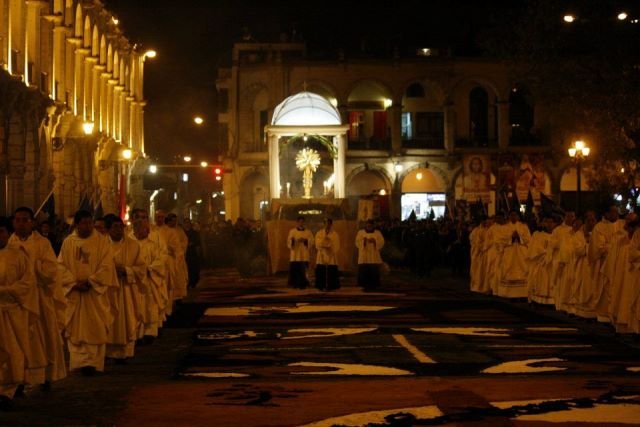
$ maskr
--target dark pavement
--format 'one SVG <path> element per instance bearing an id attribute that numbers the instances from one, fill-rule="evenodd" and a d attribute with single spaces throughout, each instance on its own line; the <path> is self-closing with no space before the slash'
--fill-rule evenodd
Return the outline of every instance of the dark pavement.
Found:
<path id="1" fill-rule="evenodd" d="M 344 277 L 342 290 L 326 293 L 286 289 L 284 276 L 242 278 L 232 270 L 207 271 L 197 289 L 182 303 L 156 343 L 136 349 L 136 357 L 124 366 L 108 365 L 105 374 L 90 379 L 73 374 L 46 393 L 34 388 L 17 401 L 13 412 L 0 415 L 1 426 L 169 425 L 224 426 L 372 425 L 379 426 L 443 425 L 495 426 L 592 425 L 640 425 L 640 351 L 634 337 L 617 337 L 608 326 L 585 322 L 542 307 L 469 293 L 466 280 L 441 277 L 419 280 L 405 272 L 395 272 L 384 278 L 384 285 L 379 291 L 365 293 L 354 286 L 354 277 Z"/>

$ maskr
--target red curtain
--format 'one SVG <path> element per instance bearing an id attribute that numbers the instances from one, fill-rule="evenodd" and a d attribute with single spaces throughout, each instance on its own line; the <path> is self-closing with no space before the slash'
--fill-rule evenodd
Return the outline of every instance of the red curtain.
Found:
<path id="1" fill-rule="evenodd" d="M 387 138 L 387 111 L 374 111 L 374 124 L 373 135 L 375 139 L 379 140 L 383 140 Z"/>

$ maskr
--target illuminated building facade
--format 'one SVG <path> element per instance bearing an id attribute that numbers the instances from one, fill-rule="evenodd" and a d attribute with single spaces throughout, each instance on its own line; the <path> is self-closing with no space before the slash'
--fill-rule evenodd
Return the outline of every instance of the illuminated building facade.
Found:
<path id="1" fill-rule="evenodd" d="M 143 92 L 143 71 L 145 59 L 154 54 L 128 42 L 120 29 L 118 20 L 97 0 L 63 0 L 41 1 L 0 0 L 0 75 L 2 87 L 0 91 L 0 133 L 2 140 L 0 163 L 1 176 L 2 210 L 7 213 L 22 205 L 38 208 L 53 194 L 56 214 L 64 218 L 82 207 L 100 207 L 105 212 L 123 212 L 122 200 L 132 203 L 138 198 L 143 201 L 141 185 L 138 194 L 133 173 L 144 156 L 143 118 L 145 102 Z"/>
<path id="2" fill-rule="evenodd" d="M 413 58 L 374 59 L 340 58 L 331 61 L 308 59 L 305 45 L 297 43 L 241 43 L 234 46 L 231 67 L 219 70 L 217 85 L 220 102 L 219 121 L 223 140 L 227 142 L 226 168 L 230 171 L 224 178 L 227 218 L 260 218 L 260 207 L 270 200 L 291 197 L 297 183 L 281 176 L 279 189 L 275 190 L 269 174 L 270 147 L 275 146 L 268 140 L 274 112 L 285 99 L 302 92 L 311 92 L 324 97 L 339 113 L 342 125 L 347 125 L 344 176 L 345 197 L 352 200 L 376 198 L 382 216 L 406 218 L 413 212 L 420 219 L 432 213 L 443 216 L 446 204 L 452 211 L 456 204 L 464 206 L 482 200 L 489 214 L 496 210 L 496 198 L 518 196 L 523 204 L 530 190 L 537 201 L 542 193 L 555 196 L 575 190 L 575 172 L 566 156 L 566 141 L 554 141 L 548 115 L 525 85 L 511 79 L 508 65 L 502 62 L 484 59 L 454 58 L 430 49 L 419 49 Z M 320 166 L 317 187 L 321 189 L 331 170 L 323 174 Z"/>

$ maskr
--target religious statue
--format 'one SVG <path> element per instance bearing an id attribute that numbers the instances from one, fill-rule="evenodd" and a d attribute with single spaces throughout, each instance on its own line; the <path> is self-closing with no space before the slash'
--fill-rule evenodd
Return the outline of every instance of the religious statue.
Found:
<path id="1" fill-rule="evenodd" d="M 296 165 L 299 170 L 303 171 L 303 182 L 304 194 L 303 198 L 309 199 L 312 197 L 311 193 L 313 174 L 317 169 L 321 161 L 319 153 L 315 150 L 307 148 L 303 148 L 296 156 Z"/>

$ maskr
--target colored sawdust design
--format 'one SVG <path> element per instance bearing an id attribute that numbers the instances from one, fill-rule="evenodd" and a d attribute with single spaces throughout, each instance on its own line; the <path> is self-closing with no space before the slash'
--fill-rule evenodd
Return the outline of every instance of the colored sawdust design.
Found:
<path id="1" fill-rule="evenodd" d="M 330 427 L 334 426 L 357 427 L 373 424 L 386 424 L 389 417 L 399 413 L 410 413 L 415 417 L 424 420 L 444 415 L 436 405 L 430 405 L 428 406 L 404 408 L 389 410 L 381 410 L 358 413 L 335 417 L 304 425 L 303 427 Z"/>
<path id="2" fill-rule="evenodd" d="M 411 372 L 396 368 L 372 365 L 335 363 L 297 362 L 299 363 L 291 363 L 287 366 L 296 367 L 321 368 L 327 368 L 324 370 L 308 371 L 292 372 L 293 375 L 333 375 L 356 376 L 400 376 L 415 375 Z"/>
<path id="3" fill-rule="evenodd" d="M 377 312 L 394 309 L 395 307 L 388 306 L 346 305 L 313 305 L 304 303 L 300 303 L 293 306 L 275 306 L 271 307 L 265 306 L 248 306 L 232 307 L 210 308 L 205 311 L 205 316 L 213 317 L 226 316 L 257 316 L 275 314 L 301 314 L 312 313 L 335 312 Z"/>
<path id="4" fill-rule="evenodd" d="M 379 328 L 375 327 L 373 328 L 305 328 L 291 329 L 287 331 L 288 336 L 283 336 L 282 339 L 288 339 L 286 340 L 294 339 L 317 338 L 323 338 L 359 334 L 376 331 Z"/>
<path id="5" fill-rule="evenodd" d="M 521 374 L 563 371 L 568 368 L 549 366 L 533 366 L 535 365 L 553 362 L 565 362 L 566 360 L 558 358 L 547 358 L 545 359 L 534 359 L 515 361 L 505 362 L 500 364 L 483 370 L 482 373 L 493 374 Z"/>
<path id="6" fill-rule="evenodd" d="M 185 373 L 181 374 L 182 376 L 189 377 L 212 378 L 241 378 L 248 377 L 251 375 L 241 373 L 225 372 L 198 372 L 196 373 Z"/>
<path id="7" fill-rule="evenodd" d="M 470 336 L 502 337 L 506 337 L 510 336 L 510 329 L 498 328 L 467 327 L 466 327 L 431 327 L 427 328 L 412 328 L 413 331 L 440 334 L 446 334 Z"/>

